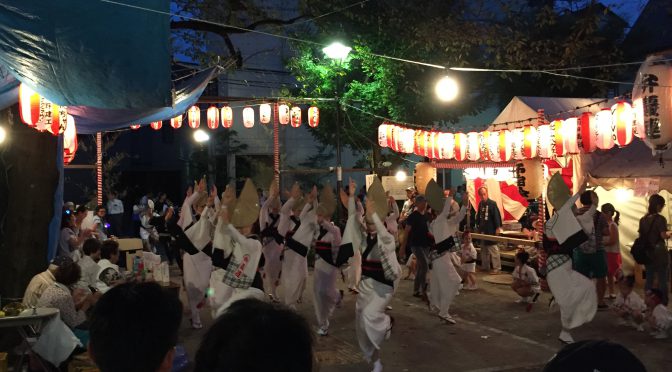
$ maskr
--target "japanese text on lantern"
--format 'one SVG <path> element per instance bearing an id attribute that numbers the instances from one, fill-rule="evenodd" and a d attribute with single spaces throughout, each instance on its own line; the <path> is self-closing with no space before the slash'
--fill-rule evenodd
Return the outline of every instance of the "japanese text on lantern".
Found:
<path id="1" fill-rule="evenodd" d="M 644 74 L 642 80 L 642 87 L 641 87 L 643 95 L 642 102 L 644 110 L 644 114 L 646 135 L 649 138 L 656 139 L 660 137 L 659 99 L 654 87 L 659 86 L 658 81 L 658 76 L 653 74 Z"/>

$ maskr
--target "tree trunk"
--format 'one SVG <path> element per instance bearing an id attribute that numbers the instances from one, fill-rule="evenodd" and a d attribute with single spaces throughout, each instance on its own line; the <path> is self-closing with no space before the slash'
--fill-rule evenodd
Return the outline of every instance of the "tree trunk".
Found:
<path id="1" fill-rule="evenodd" d="M 23 296 L 24 291 L 32 276 L 46 269 L 48 252 L 49 226 L 53 213 L 54 195 L 59 179 L 56 163 L 57 142 L 58 138 L 47 132 L 41 133 L 21 123 L 17 104 L 9 108 L 0 112 L 0 123 L 8 123 L 5 127 L 8 133 L 7 138 L 0 146 L 0 293 L 4 303 L 6 298 L 19 298 Z"/>

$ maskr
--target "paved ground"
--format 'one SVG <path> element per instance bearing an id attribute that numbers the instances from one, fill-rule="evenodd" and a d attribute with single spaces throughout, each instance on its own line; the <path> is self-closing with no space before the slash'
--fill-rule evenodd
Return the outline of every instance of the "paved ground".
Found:
<path id="1" fill-rule="evenodd" d="M 556 338 L 560 330 L 559 309 L 549 311 L 547 306 L 550 295 L 545 292 L 530 313 L 525 312 L 524 306 L 514 303 L 516 297 L 507 286 L 485 283 L 479 275 L 479 290 L 474 292 L 464 291 L 456 298 L 451 312 L 455 314 L 458 323 L 454 325 L 445 325 L 427 311 L 426 305 L 411 295 L 412 281 L 403 281 L 391 304 L 393 308 L 390 312 L 396 319 L 393 335 L 382 347 L 382 360 L 386 371 L 540 371 L 543 366 L 562 346 Z M 320 363 L 320 372 L 365 372 L 371 369 L 361 358 L 355 334 L 354 321 L 355 296 L 346 294 L 343 307 L 337 310 L 333 318 L 329 336 L 317 338 L 316 351 Z M 599 312 L 593 321 L 572 333 L 576 340 L 593 339 L 608 339 L 623 344 L 640 357 L 649 371 L 669 371 L 671 362 L 669 355 L 672 344 L 672 340 L 654 340 L 646 333 L 638 332 L 631 328 L 616 325 L 616 319 L 608 312 Z M 205 327 L 202 331 L 189 328 L 187 313 L 180 335 L 190 358 L 194 356 L 201 338 L 210 323 L 209 311 L 202 311 Z M 312 302 L 312 288 L 309 284 L 299 310 L 311 323 L 315 323 Z M 312 284 L 312 274 L 308 282 Z"/>

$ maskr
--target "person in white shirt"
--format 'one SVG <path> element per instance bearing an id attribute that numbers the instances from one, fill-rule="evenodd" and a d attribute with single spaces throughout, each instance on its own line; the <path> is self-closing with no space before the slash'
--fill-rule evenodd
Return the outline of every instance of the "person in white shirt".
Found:
<path id="1" fill-rule="evenodd" d="M 284 241 L 284 237 L 279 233 L 278 228 L 280 217 L 280 203 L 278 186 L 276 182 L 273 182 L 270 188 L 269 197 L 262 205 L 259 217 L 260 234 L 262 239 L 264 262 L 263 273 L 264 289 L 273 301 L 279 302 L 278 298 L 277 289 L 279 285 L 282 263 L 281 259 Z"/>
<path id="2" fill-rule="evenodd" d="M 646 297 L 647 313 L 647 321 L 652 331 L 651 334 L 655 339 L 667 339 L 672 328 L 672 314 L 668 308 L 663 303 L 664 296 L 661 290 L 653 288 L 649 290 Z"/>
<path id="3" fill-rule="evenodd" d="M 58 269 L 59 264 L 67 260 L 72 260 L 66 256 L 57 256 L 48 267 L 48 269 L 43 272 L 36 274 L 29 283 L 25 291 L 23 298 L 23 305 L 30 307 L 36 306 L 39 299 L 46 289 L 55 283 L 55 279 L 54 275 Z"/>
<path id="4" fill-rule="evenodd" d="M 515 266 L 512 274 L 513 280 L 511 287 L 521 298 L 516 301 L 518 303 L 523 303 L 528 304 L 527 311 L 531 310 L 531 304 L 537 301 L 538 298 L 541 291 L 539 279 L 535 270 L 527 265 L 529 258 L 529 253 L 521 249 L 515 256 Z"/>
<path id="5" fill-rule="evenodd" d="M 629 276 L 625 277 L 621 277 L 618 282 L 619 292 L 611 307 L 618 316 L 620 320 L 619 325 L 630 325 L 634 327 L 639 331 L 643 331 L 643 327 L 642 323 L 644 319 L 644 313 L 646 309 L 646 305 L 644 301 L 637 293 L 633 291 L 635 280 L 634 276 Z"/>
<path id="6" fill-rule="evenodd" d="M 83 257 L 76 263 L 80 266 L 81 272 L 80 280 L 77 285 L 78 287 L 86 289 L 95 288 L 98 280 L 97 276 L 100 270 L 100 268 L 97 263 L 101 257 L 101 251 L 102 243 L 97 239 L 93 238 L 89 238 L 84 243 L 82 248 L 83 252 Z"/>
<path id="7" fill-rule="evenodd" d="M 119 259 L 119 243 L 113 240 L 108 240 L 103 242 L 101 248 L 101 258 L 98 262 L 99 270 L 96 277 L 96 289 L 102 293 L 104 293 L 114 286 L 122 282 L 123 280 L 117 263 Z"/>
<path id="8" fill-rule="evenodd" d="M 124 207 L 123 202 L 119 199 L 116 192 L 113 191 L 108 194 L 107 209 L 107 214 L 110 225 L 109 231 L 111 235 L 119 236 L 123 235 L 124 228 L 123 224 L 124 218 Z"/>
<path id="9" fill-rule="evenodd" d="M 89 229 L 80 231 L 76 226 L 76 220 L 75 215 L 68 210 L 63 215 L 61 221 L 61 228 L 59 244 L 57 256 L 60 256 L 72 258 L 74 262 L 78 261 L 81 256 L 80 248 L 83 242 L 88 238 L 92 236 L 92 231 L 88 230 Z"/>

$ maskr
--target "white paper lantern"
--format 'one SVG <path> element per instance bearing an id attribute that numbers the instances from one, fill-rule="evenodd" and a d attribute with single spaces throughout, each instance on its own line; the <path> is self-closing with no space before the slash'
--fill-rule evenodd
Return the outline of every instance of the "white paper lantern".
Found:
<path id="1" fill-rule="evenodd" d="M 270 123 L 271 117 L 271 105 L 269 104 L 261 104 L 259 107 L 259 115 L 260 123 L 265 124 L 266 124 Z"/>
<path id="2" fill-rule="evenodd" d="M 467 159 L 471 161 L 478 161 L 480 158 L 480 154 L 479 137 L 477 132 L 468 132 L 467 135 L 467 145 L 468 150 Z"/>
<path id="3" fill-rule="evenodd" d="M 254 113 L 254 109 L 248 106 L 243 109 L 243 124 L 245 128 L 251 128 L 254 126 L 255 122 Z"/>
<path id="4" fill-rule="evenodd" d="M 282 125 L 288 125 L 290 121 L 290 111 L 289 106 L 285 104 L 282 104 L 278 106 L 278 115 L 279 123 Z"/>
<path id="5" fill-rule="evenodd" d="M 670 92 L 672 84 L 672 54 L 669 50 L 648 56 L 637 73 L 632 93 L 633 102 L 641 99 L 642 104 L 645 141 L 649 147 L 657 151 L 663 151 L 669 148 L 672 141 L 672 97 Z"/>
<path id="6" fill-rule="evenodd" d="M 501 161 L 499 149 L 500 143 L 499 137 L 500 133 L 499 131 L 493 131 L 489 133 L 489 140 L 488 138 L 489 146 L 489 157 L 491 161 L 497 162 Z"/>
<path id="7" fill-rule="evenodd" d="M 524 153 L 524 133 L 522 128 L 516 128 L 511 131 L 511 138 L 513 158 L 517 160 L 521 160 L 525 158 Z"/>
<path id="8" fill-rule="evenodd" d="M 553 134 L 550 125 L 545 124 L 537 127 L 538 131 L 538 142 L 539 140 L 538 153 L 539 157 L 546 159 L 550 158 L 554 155 L 552 151 L 553 149 L 552 142 L 553 144 Z"/>
<path id="9" fill-rule="evenodd" d="M 605 150 L 611 149 L 614 145 L 614 142 L 612 126 L 612 117 L 610 109 L 605 108 L 600 111 L 595 115 L 595 119 L 597 138 L 596 144 L 597 148 Z"/>
<path id="10" fill-rule="evenodd" d="M 563 121 L 562 129 L 563 135 L 563 145 L 566 153 L 571 154 L 575 154 L 579 153 L 578 138 L 578 118 L 573 117 L 567 119 Z"/>
<path id="11" fill-rule="evenodd" d="M 454 135 L 451 133 L 439 133 L 439 152 L 440 158 L 446 160 L 453 159 L 454 155 L 454 151 L 455 143 Z"/>

